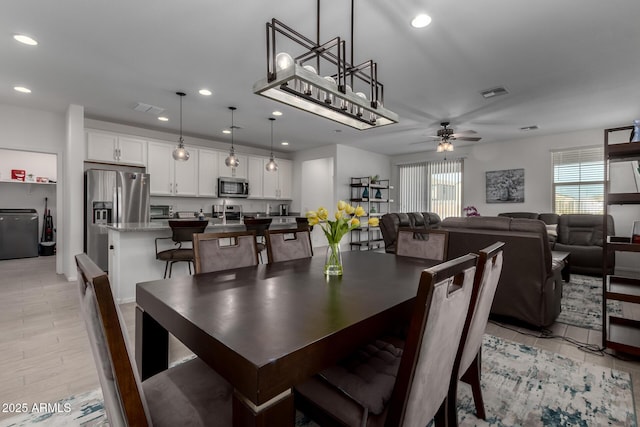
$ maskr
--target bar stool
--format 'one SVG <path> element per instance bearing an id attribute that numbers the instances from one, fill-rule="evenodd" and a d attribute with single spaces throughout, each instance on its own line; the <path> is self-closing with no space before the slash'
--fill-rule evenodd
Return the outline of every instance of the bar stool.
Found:
<path id="1" fill-rule="evenodd" d="M 260 218 L 244 217 L 244 223 L 247 231 L 255 231 L 256 235 L 256 249 L 261 263 L 264 263 L 261 252 L 266 249 L 265 232 L 269 227 L 272 221 L 272 218 Z"/>
<path id="2" fill-rule="evenodd" d="M 188 262 L 189 274 L 192 274 L 191 267 L 195 259 L 193 247 L 183 249 L 182 244 L 185 242 L 192 242 L 193 234 L 198 233 L 203 233 L 208 225 L 208 221 L 196 220 L 169 220 L 169 225 L 172 231 L 172 237 L 155 238 L 156 259 L 166 262 L 164 274 L 164 278 L 167 278 L 167 269 L 169 272 L 169 279 L 171 276 L 173 264 L 177 262 Z M 158 240 L 171 239 L 177 247 L 158 252 Z"/>

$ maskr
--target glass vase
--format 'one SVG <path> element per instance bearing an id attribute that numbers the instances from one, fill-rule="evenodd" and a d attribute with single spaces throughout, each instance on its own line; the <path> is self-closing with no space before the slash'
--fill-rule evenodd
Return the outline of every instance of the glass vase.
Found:
<path id="1" fill-rule="evenodd" d="M 330 243 L 327 249 L 325 262 L 324 269 L 324 274 L 330 276 L 341 276 L 343 273 L 342 257 L 339 243 Z"/>

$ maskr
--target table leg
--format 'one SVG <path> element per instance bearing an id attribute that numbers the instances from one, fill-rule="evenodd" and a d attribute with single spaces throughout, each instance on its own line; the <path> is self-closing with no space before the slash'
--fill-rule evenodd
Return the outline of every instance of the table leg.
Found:
<path id="1" fill-rule="evenodd" d="M 233 408 L 233 427 L 265 427 L 280 426 L 285 427 L 289 426 L 293 427 L 295 423 L 295 412 L 293 391 L 289 389 L 264 404 L 257 406 L 250 401 L 239 392 L 234 389 L 232 406 Z"/>
<path id="2" fill-rule="evenodd" d="M 139 307 L 136 307 L 135 357 L 141 379 L 143 381 L 160 372 L 168 368 L 169 343 L 168 332 L 156 321 Z"/>

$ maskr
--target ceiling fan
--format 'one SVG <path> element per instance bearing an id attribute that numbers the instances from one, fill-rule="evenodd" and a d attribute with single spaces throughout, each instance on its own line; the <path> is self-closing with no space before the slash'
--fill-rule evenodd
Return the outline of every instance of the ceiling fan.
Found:
<path id="1" fill-rule="evenodd" d="M 451 122 L 444 121 L 439 124 L 443 127 L 436 132 L 438 134 L 430 137 L 438 140 L 437 152 L 453 151 L 453 146 L 452 141 L 456 140 L 467 141 L 479 141 L 481 137 L 470 135 L 476 135 L 477 131 L 469 130 L 456 132 L 449 126 Z M 422 141 L 411 144 L 419 144 L 424 143 L 427 141 Z"/>

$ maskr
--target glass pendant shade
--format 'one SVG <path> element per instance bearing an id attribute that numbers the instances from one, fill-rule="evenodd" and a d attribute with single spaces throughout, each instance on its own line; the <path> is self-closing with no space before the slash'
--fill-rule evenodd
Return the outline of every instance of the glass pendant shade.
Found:
<path id="1" fill-rule="evenodd" d="M 172 157 L 177 161 L 185 161 L 189 160 L 190 156 L 189 152 L 185 149 L 182 133 L 182 98 L 187 95 L 183 92 L 175 92 L 180 98 L 180 134 L 178 143 L 177 147 L 173 150 Z"/>
<path id="2" fill-rule="evenodd" d="M 274 172 L 278 170 L 278 166 L 276 162 L 275 161 L 273 153 L 273 124 L 275 120 L 275 118 L 269 118 L 269 119 L 271 123 L 271 147 L 270 160 L 265 166 L 266 171 L 270 172 Z"/>

